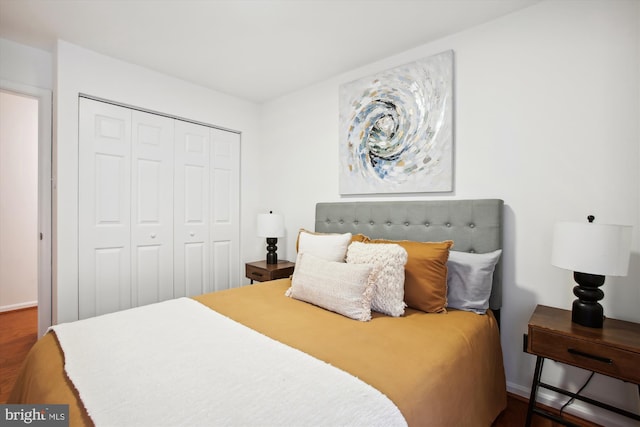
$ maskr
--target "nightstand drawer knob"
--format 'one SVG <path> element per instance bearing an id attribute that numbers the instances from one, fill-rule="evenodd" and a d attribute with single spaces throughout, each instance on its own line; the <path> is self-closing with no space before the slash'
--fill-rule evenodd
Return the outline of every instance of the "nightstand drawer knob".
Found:
<path id="1" fill-rule="evenodd" d="M 608 358 L 603 357 L 594 355 L 577 350 L 570 348 L 569 347 L 568 352 L 574 355 L 585 357 L 594 360 L 605 363 L 611 365 L 613 364 L 613 360 Z"/>

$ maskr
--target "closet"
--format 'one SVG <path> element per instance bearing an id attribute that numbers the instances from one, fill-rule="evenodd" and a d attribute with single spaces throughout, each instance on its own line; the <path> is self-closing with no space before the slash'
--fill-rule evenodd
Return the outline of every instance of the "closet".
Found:
<path id="1" fill-rule="evenodd" d="M 80 319 L 183 296 L 191 296 L 239 285 L 239 196 L 240 134 L 182 120 L 81 97 L 79 101 L 79 286 L 78 290 Z"/>

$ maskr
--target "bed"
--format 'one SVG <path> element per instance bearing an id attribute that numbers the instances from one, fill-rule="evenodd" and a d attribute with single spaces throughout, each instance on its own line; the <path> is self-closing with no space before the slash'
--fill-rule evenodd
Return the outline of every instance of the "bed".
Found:
<path id="1" fill-rule="evenodd" d="M 359 321 L 285 294 L 293 291 L 292 277 L 139 308 L 65 325 L 39 340 L 29 354 L 8 402 L 26 404 L 69 404 L 70 425 L 348 425 L 489 426 L 506 406 L 506 389 L 498 322 L 502 288 L 500 258 L 492 266 L 485 315 L 474 309 L 447 307 L 439 312 L 428 312 L 407 306 L 401 315 L 388 315 L 372 310 L 368 321 Z M 319 203 L 316 207 L 315 232 L 319 236 L 350 233 L 354 240 L 350 246 L 387 243 L 391 247 L 402 241 L 431 242 L 454 241 L 451 250 L 464 254 L 487 254 L 502 250 L 502 200 L 493 199 L 465 200 Z M 302 266 L 317 258 L 311 256 L 296 266 L 293 281 L 302 282 Z M 74 343 L 76 352 L 61 348 L 61 342 Z M 119 385 L 123 377 L 131 377 L 129 388 Z M 355 243 L 355 236 L 366 236 L 367 241 Z M 231 323 L 229 332 L 224 332 L 224 322 Z M 272 356 L 267 346 L 278 346 Z M 126 359 L 136 353 L 137 361 Z"/>

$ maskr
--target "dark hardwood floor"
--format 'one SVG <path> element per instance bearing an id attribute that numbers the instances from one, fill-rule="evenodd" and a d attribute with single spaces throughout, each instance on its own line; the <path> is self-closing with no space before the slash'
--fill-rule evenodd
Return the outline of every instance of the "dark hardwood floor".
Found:
<path id="1" fill-rule="evenodd" d="M 528 399 L 514 394 L 508 393 L 508 400 L 507 407 L 500 415 L 493 424 L 492 427 L 513 427 L 524 426 L 526 420 L 526 416 L 528 404 Z M 553 421 L 534 414 L 532 420 L 531 427 L 560 427 L 561 425 Z M 592 423 L 570 415 L 564 414 L 564 418 L 577 425 L 583 427 L 602 427 L 597 424 Z M 557 409 L 541 406 L 545 409 L 557 415 L 559 411 Z"/>
<path id="2" fill-rule="evenodd" d="M 0 403 L 6 403 L 9 395 L 24 359 L 37 338 L 37 308 L 31 308 L 15 311 L 0 313 Z M 527 404 L 527 399 L 509 393 L 507 408 L 497 419 L 491 427 L 514 427 L 523 426 L 526 418 Z M 558 427 L 556 423 L 535 415 L 531 427 Z M 599 427 L 592 423 L 573 417 L 571 421 L 583 427 Z"/>
<path id="3" fill-rule="evenodd" d="M 0 313 L 0 403 L 6 403 L 25 356 L 37 339 L 37 307 L 30 308 Z"/>

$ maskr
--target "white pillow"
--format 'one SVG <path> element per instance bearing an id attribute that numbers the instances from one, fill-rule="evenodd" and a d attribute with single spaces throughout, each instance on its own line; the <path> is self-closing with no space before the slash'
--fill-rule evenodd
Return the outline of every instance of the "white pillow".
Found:
<path id="1" fill-rule="evenodd" d="M 311 254 L 303 252 L 297 256 L 296 264 L 292 279 L 292 284 L 285 295 L 299 300 L 305 301 L 356 320 L 367 321 L 371 319 L 371 301 L 374 290 L 373 266 L 365 264 L 347 264 L 343 262 L 326 261 Z"/>
<path id="2" fill-rule="evenodd" d="M 449 258 L 447 263 L 448 273 L 447 283 L 448 289 L 447 297 L 448 301 L 448 307 L 484 314 L 489 307 L 489 302 L 492 286 L 494 270 L 502 251 L 500 249 L 492 252 L 481 254 L 454 251 L 450 251 Z"/>
<path id="3" fill-rule="evenodd" d="M 301 229 L 298 236 L 297 249 L 298 253 L 310 253 L 315 256 L 328 261 L 344 262 L 347 249 L 351 241 L 352 233 L 337 234 L 329 233 L 316 233 Z"/>
<path id="4" fill-rule="evenodd" d="M 370 264 L 374 265 L 375 289 L 371 305 L 373 310 L 395 317 L 402 316 L 405 310 L 404 293 L 405 267 L 408 257 L 406 250 L 397 244 L 387 244 L 375 243 L 369 244 L 358 242 L 354 242 L 348 245 L 346 263 L 361 264 Z"/>

